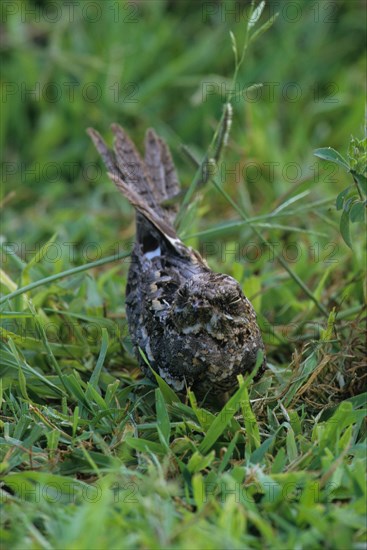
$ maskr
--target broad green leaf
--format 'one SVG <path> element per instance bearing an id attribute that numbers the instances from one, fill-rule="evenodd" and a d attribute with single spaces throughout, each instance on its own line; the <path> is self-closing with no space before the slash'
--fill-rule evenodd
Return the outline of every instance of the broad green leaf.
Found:
<path id="1" fill-rule="evenodd" d="M 336 208 L 337 210 L 341 210 L 343 207 L 344 201 L 350 190 L 351 190 L 352 186 L 349 186 L 339 193 L 336 199 Z"/>
<path id="2" fill-rule="evenodd" d="M 351 207 L 349 213 L 349 217 L 351 222 L 364 222 L 366 213 L 366 208 L 367 202 L 356 201 Z"/>
<path id="3" fill-rule="evenodd" d="M 345 209 L 344 209 L 341 216 L 340 223 L 340 231 L 343 238 L 346 244 L 352 249 L 352 245 L 350 235 L 350 221 L 349 212 Z"/>
<path id="4" fill-rule="evenodd" d="M 339 152 L 334 149 L 330 147 L 321 148 L 314 150 L 314 155 L 320 158 L 337 164 L 341 166 L 349 173 L 350 168 L 348 163 Z"/>

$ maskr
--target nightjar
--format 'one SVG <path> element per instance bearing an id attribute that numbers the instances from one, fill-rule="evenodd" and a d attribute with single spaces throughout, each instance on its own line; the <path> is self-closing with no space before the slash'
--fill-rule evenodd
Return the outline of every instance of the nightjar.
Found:
<path id="1" fill-rule="evenodd" d="M 211 394 L 221 399 L 234 391 L 237 386 L 237 375 L 251 372 L 256 362 L 258 350 L 265 350 L 254 310 L 235 279 L 227 275 L 213 272 L 207 265 L 198 252 L 186 246 L 179 238 L 174 228 L 174 224 L 177 208 L 170 199 L 179 193 L 179 184 L 172 158 L 166 143 L 151 129 L 147 131 L 145 141 L 145 157 L 144 162 L 131 140 L 121 127 L 115 124 L 111 126 L 115 137 L 113 152 L 109 150 L 98 132 L 92 129 L 88 131 L 107 168 L 109 177 L 136 209 L 136 241 L 133 249 L 126 290 L 126 310 L 130 335 L 140 367 L 147 376 L 152 378 L 152 374 L 140 353 L 139 348 L 143 351 L 151 366 L 173 389 L 179 393 L 190 387 L 200 399 Z M 256 376 L 261 376 L 265 368 L 265 358 Z"/>

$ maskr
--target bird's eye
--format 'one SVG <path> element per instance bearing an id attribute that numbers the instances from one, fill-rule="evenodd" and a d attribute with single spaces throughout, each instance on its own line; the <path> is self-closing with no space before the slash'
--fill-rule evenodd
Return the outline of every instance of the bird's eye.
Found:
<path id="1" fill-rule="evenodd" d="M 241 296 L 236 295 L 238 296 L 237 297 L 227 302 L 227 308 L 228 312 L 233 314 L 237 313 L 241 310 L 243 301 Z"/>

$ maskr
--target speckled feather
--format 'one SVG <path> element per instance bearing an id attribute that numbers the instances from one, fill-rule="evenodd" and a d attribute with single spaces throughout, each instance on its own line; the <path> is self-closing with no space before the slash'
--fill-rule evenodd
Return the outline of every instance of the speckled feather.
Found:
<path id="1" fill-rule="evenodd" d="M 113 124 L 112 129 L 115 136 L 114 151 L 110 151 L 99 134 L 93 128 L 88 131 L 107 168 L 109 176 L 119 189 L 136 209 L 137 239 L 133 250 L 126 291 L 126 310 L 130 334 L 139 363 L 146 376 L 153 377 L 139 352 L 139 347 L 143 350 L 152 368 L 171 386 L 178 392 L 182 392 L 190 386 L 200 398 L 210 393 L 222 398 L 237 388 L 237 375 L 251 372 L 255 365 L 258 350 L 265 350 L 253 307 L 242 291 L 237 281 L 230 276 L 213 272 L 197 252 L 184 245 L 177 235 L 173 225 L 176 213 L 176 206 L 163 206 L 179 192 L 178 179 L 168 147 L 151 129 L 147 131 L 145 142 L 145 160 L 143 161 L 131 140 L 120 126 Z M 263 373 L 265 366 L 265 358 L 258 375 Z"/>

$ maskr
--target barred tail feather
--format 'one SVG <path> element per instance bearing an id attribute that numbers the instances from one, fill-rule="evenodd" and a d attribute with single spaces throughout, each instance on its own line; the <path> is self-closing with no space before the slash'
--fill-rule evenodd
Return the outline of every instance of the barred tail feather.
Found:
<path id="1" fill-rule="evenodd" d="M 157 135 L 153 129 L 148 129 L 146 133 L 145 142 L 145 164 L 149 173 L 157 199 L 160 205 L 177 195 L 180 189 L 179 183 L 177 175 L 170 152 L 165 142 Z M 173 224 L 177 213 L 177 206 L 162 206 L 170 222 Z"/>
<path id="2" fill-rule="evenodd" d="M 162 201 L 174 195 L 179 188 L 178 180 L 170 153 L 165 143 L 157 136 L 153 130 L 148 130 L 146 137 L 146 150 L 145 163 L 141 158 L 133 143 L 121 127 L 115 124 L 111 126 L 115 135 L 114 152 L 110 151 L 101 136 L 96 130 L 89 128 L 87 131 L 104 162 L 108 171 L 108 175 L 118 188 L 141 215 L 151 223 L 181 254 L 185 248 L 178 237 L 173 226 L 174 214 L 171 208 L 160 206 Z M 139 227 L 139 215 L 137 221 Z"/>

